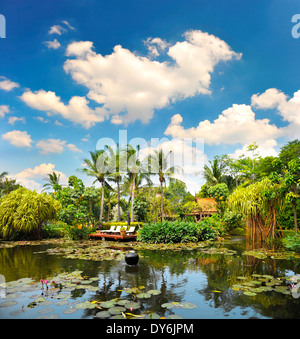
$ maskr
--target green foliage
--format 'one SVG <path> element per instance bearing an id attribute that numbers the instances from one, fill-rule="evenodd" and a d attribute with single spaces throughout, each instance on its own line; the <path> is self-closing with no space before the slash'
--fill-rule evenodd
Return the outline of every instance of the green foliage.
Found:
<path id="1" fill-rule="evenodd" d="M 226 225 L 226 228 L 229 230 L 233 230 L 231 229 L 243 227 L 243 216 L 241 213 L 230 211 L 232 210 L 227 209 L 223 215 L 223 218 L 222 218 Z"/>
<path id="2" fill-rule="evenodd" d="M 64 236 L 66 227 L 68 225 L 61 221 L 51 221 L 44 224 L 41 231 L 42 233 L 42 238 L 45 239 L 57 238 L 61 238 Z"/>
<path id="3" fill-rule="evenodd" d="M 218 205 L 218 208 L 221 214 L 222 216 L 227 206 L 227 199 L 229 195 L 229 191 L 228 186 L 224 183 L 220 183 L 209 188 L 208 191 L 209 196 L 215 199 Z"/>
<path id="4" fill-rule="evenodd" d="M 219 236 L 224 235 L 225 228 L 224 223 L 220 220 L 218 216 L 212 216 L 214 217 L 207 218 L 203 220 L 198 223 L 185 221 L 177 221 L 171 222 L 167 221 L 154 223 L 145 224 L 139 231 L 138 240 L 148 243 L 174 243 L 195 242 L 209 240 L 214 240 Z"/>
<path id="5" fill-rule="evenodd" d="M 284 239 L 283 237 L 282 241 L 283 245 L 289 250 L 298 251 L 300 251 L 300 235 L 296 233 L 293 235 L 286 236 Z"/>
<path id="6" fill-rule="evenodd" d="M 31 191 L 25 188 L 20 188 L 2 197 L 0 201 L 0 236 L 4 238 L 11 238 L 40 239 L 42 226 L 47 220 L 55 218 L 57 213 L 61 207 L 61 204 L 50 196 L 45 193 L 39 194 L 35 191 Z"/>
<path id="7" fill-rule="evenodd" d="M 150 212 L 150 203 L 145 199 L 140 198 L 136 198 L 134 201 L 133 209 L 134 213 L 135 216 L 138 221 L 146 221 L 148 213 Z"/>
<path id="8" fill-rule="evenodd" d="M 78 224 L 83 223 L 90 224 L 94 224 L 96 219 L 98 218 L 99 204 L 99 189 L 92 187 L 85 187 L 82 181 L 75 176 L 71 176 L 69 179 L 69 186 L 61 189 L 54 193 L 53 196 L 61 203 L 62 207 L 58 215 L 58 219 L 66 223 L 67 224 L 76 226 Z"/>
<path id="9" fill-rule="evenodd" d="M 65 228 L 64 234 L 66 238 L 67 238 L 70 240 L 79 240 L 88 239 L 89 235 L 89 234 L 93 232 L 93 229 L 89 227 L 80 225 L 80 227 L 67 225 Z"/>

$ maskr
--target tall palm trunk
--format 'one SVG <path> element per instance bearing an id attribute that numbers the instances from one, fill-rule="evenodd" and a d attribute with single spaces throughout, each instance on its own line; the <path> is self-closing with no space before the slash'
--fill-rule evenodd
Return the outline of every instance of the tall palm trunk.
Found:
<path id="1" fill-rule="evenodd" d="M 163 190 L 163 183 L 160 179 L 161 191 L 161 212 L 162 214 L 161 219 L 163 223 L 164 220 L 164 205 L 163 201 L 164 197 Z"/>
<path id="2" fill-rule="evenodd" d="M 133 212 L 134 203 L 135 187 L 135 183 L 136 173 L 134 173 L 133 180 L 132 190 L 131 207 L 131 222 L 134 222 L 134 210 Z"/>
<path id="3" fill-rule="evenodd" d="M 101 181 L 102 191 L 101 202 L 100 215 L 99 220 L 101 224 L 103 216 L 104 198 L 104 181 L 105 180 Z"/>
<path id="4" fill-rule="evenodd" d="M 118 201 L 118 221 L 119 223 L 121 219 L 120 214 L 120 192 L 119 181 L 117 181 L 117 185 Z"/>
<path id="5" fill-rule="evenodd" d="M 294 221 L 295 231 L 297 234 L 298 230 L 297 217 L 297 212 L 296 205 L 297 204 L 293 203 L 292 204 L 294 215 Z"/>

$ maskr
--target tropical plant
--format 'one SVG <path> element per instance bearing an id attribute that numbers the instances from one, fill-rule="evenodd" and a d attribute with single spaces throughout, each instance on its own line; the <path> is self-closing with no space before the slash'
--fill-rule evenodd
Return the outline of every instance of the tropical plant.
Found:
<path id="1" fill-rule="evenodd" d="M 246 218 L 246 232 L 247 238 L 253 241 L 259 241 L 283 235 L 280 233 L 276 232 L 278 224 L 277 219 L 277 214 L 282 208 L 284 204 L 284 200 L 279 192 L 280 186 L 271 182 L 267 177 L 261 181 L 250 185 L 246 187 L 239 187 L 228 197 L 229 204 L 229 208 L 235 212 L 243 213 Z"/>
<path id="2" fill-rule="evenodd" d="M 146 166 L 145 162 L 141 161 L 139 154 L 140 146 L 138 145 L 135 149 L 132 145 L 128 145 L 124 151 L 127 161 L 127 171 L 126 175 L 124 179 L 124 187 L 128 189 L 130 193 L 131 207 L 131 222 L 135 221 L 134 220 L 134 206 L 135 192 L 138 185 L 145 179 L 149 185 L 151 181 Z"/>
<path id="3" fill-rule="evenodd" d="M 107 179 L 117 184 L 117 195 L 118 221 L 122 220 L 121 219 L 120 194 L 120 183 L 122 179 L 122 174 L 123 174 L 122 170 L 123 164 L 122 164 L 124 157 L 121 151 L 120 150 L 118 142 L 115 151 L 114 148 L 110 146 L 105 146 L 106 150 L 109 154 L 108 163 L 109 173 Z"/>
<path id="4" fill-rule="evenodd" d="M 68 186 L 63 188 L 57 192 L 53 193 L 53 196 L 61 203 L 62 207 L 58 215 L 58 219 L 70 225 L 76 225 L 80 223 L 91 224 L 95 224 L 96 215 L 99 214 L 99 193 L 100 189 L 93 187 L 85 187 L 81 179 L 79 179 L 75 176 L 70 176 L 68 182 Z"/>
<path id="5" fill-rule="evenodd" d="M 84 159 L 85 168 L 77 169 L 87 175 L 95 178 L 93 184 L 98 181 L 102 187 L 101 196 L 101 201 L 99 221 L 102 222 L 103 217 L 104 195 L 104 186 L 110 187 L 107 182 L 107 179 L 110 173 L 108 171 L 108 156 L 105 150 L 97 150 L 94 152 L 90 151 L 90 159 Z"/>
<path id="6" fill-rule="evenodd" d="M 210 187 L 223 182 L 224 177 L 225 173 L 224 171 L 225 167 L 225 163 L 218 157 L 215 157 L 213 161 L 214 162 L 209 161 L 210 167 L 208 165 L 204 165 L 204 169 L 203 176 L 206 181 L 206 185 Z"/>
<path id="7" fill-rule="evenodd" d="M 47 178 L 43 179 L 48 182 L 42 186 L 46 189 L 49 188 L 51 188 L 56 192 L 61 189 L 61 185 L 59 183 L 60 178 L 60 174 L 57 174 L 57 173 L 53 171 L 52 173 L 47 174 Z"/>
<path id="8" fill-rule="evenodd" d="M 144 242 L 149 243 L 175 243 L 194 242 L 210 240 L 215 240 L 219 236 L 223 235 L 225 230 L 224 224 L 217 215 L 213 217 L 207 218 L 202 221 L 198 223 L 187 221 L 174 221 L 172 222 L 168 221 L 145 224 L 139 231 L 138 239 Z"/>
<path id="9" fill-rule="evenodd" d="M 154 150 L 154 154 L 153 154 L 149 157 L 150 169 L 152 175 L 158 175 L 161 191 L 161 209 L 162 213 L 161 220 L 164 221 L 164 196 L 163 185 L 166 181 L 167 178 L 172 178 L 175 171 L 180 168 L 173 166 L 169 166 L 169 163 L 168 156 L 173 152 L 171 151 L 167 154 L 166 155 L 162 149 L 159 150 Z"/>
<path id="10" fill-rule="evenodd" d="M 224 183 L 219 183 L 209 188 L 208 191 L 209 196 L 215 199 L 218 205 L 218 208 L 221 215 L 223 215 L 224 212 L 227 206 L 227 199 L 229 195 L 229 191 L 228 186 Z"/>
<path id="11" fill-rule="evenodd" d="M 43 225 L 47 220 L 54 219 L 61 206 L 59 202 L 49 195 L 45 193 L 39 194 L 35 191 L 31 191 L 25 188 L 21 187 L 5 196 L 2 197 L 0 201 L 0 236 L 4 238 L 13 238 L 20 237 L 34 239 L 41 239 L 41 230 Z"/>
<path id="12" fill-rule="evenodd" d="M 294 222 L 295 232 L 298 233 L 297 210 L 297 205 L 299 205 L 300 200 L 300 196 L 299 192 L 300 188 L 299 184 L 300 180 L 300 159 L 292 159 L 288 164 L 286 169 L 284 170 L 284 174 L 283 176 L 275 172 L 271 174 L 271 179 L 275 182 L 281 183 L 282 184 L 281 188 L 281 192 L 285 195 L 286 200 L 291 203 L 293 209 L 294 217 Z"/>

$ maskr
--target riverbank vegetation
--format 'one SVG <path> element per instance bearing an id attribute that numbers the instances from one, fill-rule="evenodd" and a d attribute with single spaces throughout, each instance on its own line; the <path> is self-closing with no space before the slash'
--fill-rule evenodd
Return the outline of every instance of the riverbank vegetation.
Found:
<path id="1" fill-rule="evenodd" d="M 138 240 L 147 243 L 169 243 L 196 242 L 204 240 L 216 240 L 236 228 L 244 229 L 249 239 L 253 241 L 260 241 L 281 238 L 287 230 L 289 234 L 282 243 L 289 249 L 299 250 L 298 220 L 300 213 L 299 183 L 300 179 L 300 140 L 294 140 L 283 146 L 278 157 L 269 156 L 263 157 L 258 156 L 256 143 L 250 145 L 245 153 L 237 158 L 227 155 L 217 156 L 205 166 L 201 174 L 205 182 L 196 196 L 187 191 L 185 183 L 175 178 L 174 174 L 180 170 L 170 163 L 169 154 L 165 154 L 162 150 L 158 151 L 145 162 L 140 162 L 139 147 L 135 148 L 129 145 L 124 149 L 107 147 L 100 151 L 90 152 L 90 157 L 84 159 L 85 167 L 79 171 L 84 175 L 94 177 L 94 184 L 87 188 L 77 174 L 70 176 L 67 185 L 61 185 L 59 176 L 55 172 L 49 173 L 45 181 L 43 194 L 28 190 L 19 184 L 4 171 L 0 176 L 0 238 L 10 240 L 52 238 L 65 236 L 70 239 L 86 239 L 90 233 L 116 223 L 137 222 Z M 192 214 L 202 209 L 195 198 L 213 198 L 217 207 L 217 213 L 196 223 Z M 155 177 L 158 182 L 157 186 L 152 182 Z M 125 169 L 123 165 L 125 160 L 127 165 Z"/>

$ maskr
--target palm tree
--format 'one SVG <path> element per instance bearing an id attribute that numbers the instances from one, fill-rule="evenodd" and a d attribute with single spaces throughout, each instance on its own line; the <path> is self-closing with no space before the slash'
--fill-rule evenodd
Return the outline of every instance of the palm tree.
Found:
<path id="1" fill-rule="evenodd" d="M 224 172 L 225 164 L 222 162 L 216 157 L 213 161 L 214 162 L 209 161 L 211 167 L 207 166 L 209 165 L 204 165 L 204 170 L 203 175 L 206 180 L 207 185 L 209 186 L 213 186 L 219 183 L 225 182 L 224 181 Z"/>
<path id="2" fill-rule="evenodd" d="M 161 203 L 162 217 L 162 221 L 164 221 L 164 205 L 163 201 L 164 197 L 163 188 L 163 183 L 165 183 L 167 177 L 168 178 L 172 178 L 173 175 L 178 167 L 173 166 L 169 167 L 168 164 L 168 157 L 172 152 L 171 150 L 166 156 L 163 151 L 164 150 L 159 149 L 161 150 L 154 150 L 154 154 L 149 157 L 150 166 L 150 170 L 152 175 L 158 174 L 160 184 L 161 192 Z"/>
<path id="3" fill-rule="evenodd" d="M 131 222 L 135 221 L 134 220 L 134 214 L 133 210 L 136 181 L 137 174 L 140 170 L 141 162 L 139 158 L 139 152 L 140 148 L 139 144 L 135 149 L 131 144 L 130 146 L 129 143 L 124 151 L 124 154 L 127 160 L 127 175 L 126 180 L 128 183 L 130 192 L 131 202 Z"/>
<path id="4" fill-rule="evenodd" d="M 150 175 L 148 170 L 147 170 L 145 161 L 141 161 L 139 154 L 140 147 L 139 145 L 135 148 L 131 145 L 128 144 L 123 151 L 123 155 L 124 157 L 122 161 L 127 160 L 127 171 L 126 175 L 124 179 L 123 189 L 127 189 L 130 193 L 131 207 L 131 222 L 135 221 L 134 220 L 134 214 L 133 210 L 134 204 L 135 192 L 141 184 L 143 180 L 146 180 L 149 185 L 152 183 L 150 179 Z"/>
<path id="5" fill-rule="evenodd" d="M 42 186 L 45 188 L 50 188 L 54 189 L 55 193 L 61 186 L 59 185 L 60 175 L 59 173 L 57 176 L 56 172 L 53 171 L 52 175 L 51 173 L 47 174 L 48 177 L 44 179 L 44 180 L 48 182 Z"/>
<path id="6" fill-rule="evenodd" d="M 108 177 L 107 162 L 107 153 L 103 150 L 96 150 L 95 152 L 89 151 L 91 159 L 84 159 L 84 163 L 86 164 L 86 167 L 82 169 L 77 169 L 80 171 L 84 173 L 89 176 L 95 177 L 96 178 L 93 183 L 93 184 L 97 181 L 100 183 L 102 188 L 101 193 L 101 204 L 99 220 L 101 224 L 103 217 L 104 192 L 104 186 L 106 186 L 110 187 L 107 182 L 106 179 Z"/>
<path id="7" fill-rule="evenodd" d="M 118 142 L 117 144 L 116 151 L 110 146 L 105 146 L 106 149 L 109 153 L 109 157 L 108 162 L 109 172 L 107 180 L 113 182 L 117 184 L 118 204 L 118 221 L 120 222 L 121 218 L 120 213 L 120 183 L 122 179 L 121 166 L 122 159 L 122 155 L 119 146 Z"/>
<path id="8" fill-rule="evenodd" d="M 5 171 L 1 173 L 0 176 L 0 182 L 2 182 L 4 178 L 8 175 L 8 172 Z"/>

